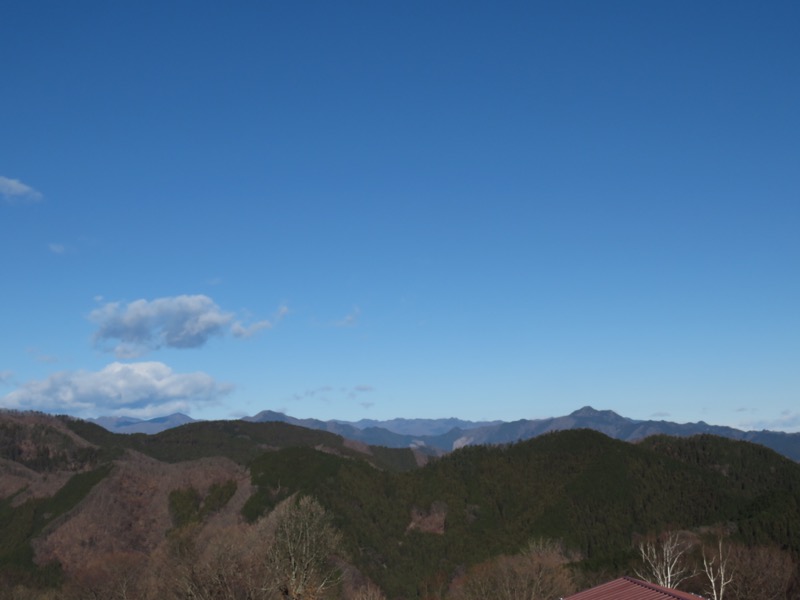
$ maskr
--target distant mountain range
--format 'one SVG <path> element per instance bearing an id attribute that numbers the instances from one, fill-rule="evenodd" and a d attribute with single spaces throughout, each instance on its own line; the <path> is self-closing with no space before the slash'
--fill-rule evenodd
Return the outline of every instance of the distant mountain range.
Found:
<path id="1" fill-rule="evenodd" d="M 153 434 L 189 423 L 197 421 L 187 415 L 180 413 L 175 413 L 170 415 L 146 420 L 130 417 L 122 416 L 118 417 L 106 416 L 87 420 L 101 426 L 109 431 L 116 433 L 131 434 L 136 433 Z"/>
<path id="2" fill-rule="evenodd" d="M 326 431 L 371 445 L 395 448 L 415 448 L 430 454 L 443 454 L 464 446 L 484 444 L 504 444 L 528 439 L 553 431 L 576 429 L 591 429 L 622 441 L 635 441 L 659 434 L 683 437 L 701 434 L 711 434 L 731 439 L 754 442 L 770 448 L 796 461 L 800 461 L 800 434 L 771 431 L 744 431 L 729 427 L 712 425 L 702 422 L 681 424 L 667 421 L 637 420 L 623 417 L 610 410 L 599 410 L 586 406 L 565 416 L 531 420 L 476 422 L 452 418 L 440 419 L 395 419 L 384 421 L 366 419 L 355 422 L 337 420 L 299 419 L 274 411 L 266 410 L 242 420 L 252 422 L 281 422 L 312 429 Z M 115 433 L 154 433 L 195 421 L 187 416 L 180 413 L 147 421 L 125 417 L 102 417 L 91 421 Z"/>

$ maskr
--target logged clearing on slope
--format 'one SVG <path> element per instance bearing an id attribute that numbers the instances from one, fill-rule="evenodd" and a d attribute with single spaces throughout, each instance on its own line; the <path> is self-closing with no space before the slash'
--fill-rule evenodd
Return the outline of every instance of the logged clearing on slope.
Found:
<path id="1" fill-rule="evenodd" d="M 51 525 L 46 533 L 34 542 L 36 562 L 43 565 L 56 559 L 67 573 L 76 571 L 93 556 L 129 552 L 148 554 L 163 542 L 168 531 L 174 527 L 169 505 L 170 492 L 191 487 L 202 499 L 213 484 L 236 483 L 236 494 L 213 518 L 223 522 L 235 522 L 245 501 L 252 493 L 249 474 L 243 467 L 226 458 L 209 458 L 177 463 L 164 463 L 129 450 L 123 459 L 117 461 L 110 475 L 93 489 L 82 503 L 58 522 Z"/>

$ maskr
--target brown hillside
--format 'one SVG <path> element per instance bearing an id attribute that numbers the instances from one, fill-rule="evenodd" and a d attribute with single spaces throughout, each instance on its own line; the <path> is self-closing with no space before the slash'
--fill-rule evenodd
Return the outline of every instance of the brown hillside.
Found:
<path id="1" fill-rule="evenodd" d="M 88 497 L 62 519 L 52 525 L 34 544 L 36 563 L 43 564 L 56 560 L 60 562 L 67 573 L 78 571 L 84 565 L 101 556 L 131 553 L 149 554 L 165 539 L 165 535 L 173 526 L 169 510 L 169 495 L 171 491 L 192 487 L 204 496 L 212 484 L 235 480 L 238 492 L 218 514 L 210 516 L 208 523 L 231 525 L 238 523 L 241 507 L 252 492 L 249 475 L 244 468 L 225 458 L 210 458 L 174 464 L 164 463 L 129 450 L 122 459 L 117 461 L 111 474 L 91 491 Z"/>
<path id="2" fill-rule="evenodd" d="M 73 474 L 94 468 L 96 455 L 94 446 L 70 430 L 61 420 L 49 415 L 33 412 L 22 412 L 1 410 L 0 415 L 0 500 L 13 496 L 12 506 L 19 506 L 29 499 L 52 496 Z"/>
<path id="3" fill-rule="evenodd" d="M 19 463 L 5 459 L 0 459 L 0 500 L 14 495 L 11 506 L 18 506 L 32 498 L 41 498 L 51 496 L 67 482 L 73 473 L 65 471 L 46 473 L 39 473 Z"/>

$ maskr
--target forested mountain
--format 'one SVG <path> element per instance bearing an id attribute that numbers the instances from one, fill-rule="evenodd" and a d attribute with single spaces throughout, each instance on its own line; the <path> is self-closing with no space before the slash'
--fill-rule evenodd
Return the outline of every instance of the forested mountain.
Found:
<path id="1" fill-rule="evenodd" d="M 623 442 L 591 430 L 562 430 L 514 444 L 469 446 L 432 460 L 408 449 L 375 448 L 334 434 L 275 422 L 218 421 L 192 423 L 154 435 L 117 435 L 85 421 L 39 414 L 2 412 L 0 422 L 0 591 L 22 585 L 44 599 L 58 590 L 75 598 L 98 581 L 117 584 L 125 574 L 135 573 L 136 586 L 166 585 L 190 566 L 209 568 L 255 544 L 252 531 L 276 532 L 268 520 L 297 495 L 315 499 L 337 532 L 337 569 L 346 575 L 332 597 L 353 598 L 370 581 L 389 598 L 455 598 L 461 581 L 481 565 L 518 552 L 537 539 L 556 540 L 569 558 L 570 572 L 583 584 L 633 572 L 641 566 L 634 543 L 672 529 L 700 538 L 723 531 L 726 541 L 751 548 L 771 547 L 796 561 L 800 551 L 800 465 L 762 446 L 708 435 L 689 437 L 652 436 L 638 443 Z M 174 585 L 157 597 L 182 597 Z"/>

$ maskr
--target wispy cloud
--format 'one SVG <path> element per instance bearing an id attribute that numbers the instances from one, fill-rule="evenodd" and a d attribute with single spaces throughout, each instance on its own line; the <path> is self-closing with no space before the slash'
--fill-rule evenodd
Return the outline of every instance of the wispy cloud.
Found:
<path id="1" fill-rule="evenodd" d="M 345 398 L 352 399 L 359 397 L 360 395 L 374 391 L 374 387 L 367 385 L 359 385 L 351 387 L 342 387 L 336 388 L 330 385 L 326 385 L 315 388 L 308 389 L 301 393 L 296 393 L 291 396 L 292 400 L 299 401 L 313 399 L 321 400 L 328 402 Z"/>
<path id="2" fill-rule="evenodd" d="M 350 313 L 338 320 L 332 324 L 336 327 L 352 327 L 356 325 L 360 316 L 361 312 L 360 308 L 356 306 L 352 309 Z"/>
<path id="3" fill-rule="evenodd" d="M 35 203 L 41 201 L 43 196 L 40 192 L 18 180 L 0 176 L 0 195 L 7 204 L 18 204 Z"/>
<path id="4" fill-rule="evenodd" d="M 293 394 L 292 399 L 295 400 L 301 400 L 306 399 L 313 398 L 317 396 L 324 396 L 335 389 L 331 386 L 321 386 L 317 388 L 308 389 L 301 393 L 297 393 Z"/>
<path id="5" fill-rule="evenodd" d="M 767 419 L 757 419 L 744 421 L 739 423 L 739 427 L 746 430 L 766 430 L 790 432 L 800 432 L 800 412 L 787 409 L 781 412 L 777 418 Z"/>
<path id="6" fill-rule="evenodd" d="M 175 373 L 166 364 L 159 362 L 120 363 L 114 362 L 97 372 L 77 371 L 64 371 L 53 374 L 44 380 L 28 382 L 0 399 L 0 406 L 12 409 L 54 411 L 81 416 L 113 415 L 120 414 L 145 418 L 176 412 L 190 412 L 191 408 L 216 402 L 231 390 L 232 386 L 216 382 L 210 375 L 201 372 L 191 373 Z"/>
<path id="7" fill-rule="evenodd" d="M 229 332 L 236 337 L 250 337 L 259 331 L 274 326 L 271 321 L 261 321 L 248 325 L 237 319 L 234 313 L 223 311 L 210 297 L 203 295 L 183 295 L 156 299 L 151 301 L 143 299 L 128 303 L 110 302 L 91 312 L 88 318 L 99 327 L 94 336 L 95 345 L 104 349 L 113 351 L 118 358 L 135 358 L 149 351 L 164 347 L 173 348 L 195 348 L 203 346 L 214 336 L 221 336 Z M 277 314 L 282 315 L 289 310 L 282 307 Z"/>
<path id="8" fill-rule="evenodd" d="M 34 347 L 30 347 L 25 350 L 33 357 L 36 362 L 41 363 L 50 364 L 54 363 L 59 362 L 59 358 L 56 356 L 44 353 L 39 349 Z"/>
<path id="9" fill-rule="evenodd" d="M 281 306 L 272 318 L 273 319 L 259 321 L 250 325 L 246 325 L 239 321 L 234 322 L 231 326 L 231 332 L 235 337 L 242 338 L 249 338 L 259 331 L 266 329 L 271 329 L 289 313 L 289 309 L 285 306 Z"/>
<path id="10" fill-rule="evenodd" d="M 48 249 L 54 254 L 64 254 L 67 249 L 65 245 L 60 243 L 48 243 Z"/>
<path id="11" fill-rule="evenodd" d="M 369 385 L 357 385 L 349 390 L 348 394 L 347 394 L 349 398 L 355 398 L 361 394 L 368 393 L 374 391 L 373 387 Z"/>
<path id="12" fill-rule="evenodd" d="M 231 326 L 231 333 L 238 338 L 247 338 L 251 337 L 259 331 L 272 328 L 273 324 L 268 320 L 264 320 L 248 325 L 244 325 L 238 321 L 234 322 Z"/>
<path id="13" fill-rule="evenodd" d="M 0 384 L 4 384 L 10 382 L 13 376 L 13 372 L 9 370 L 0 370 Z"/>

